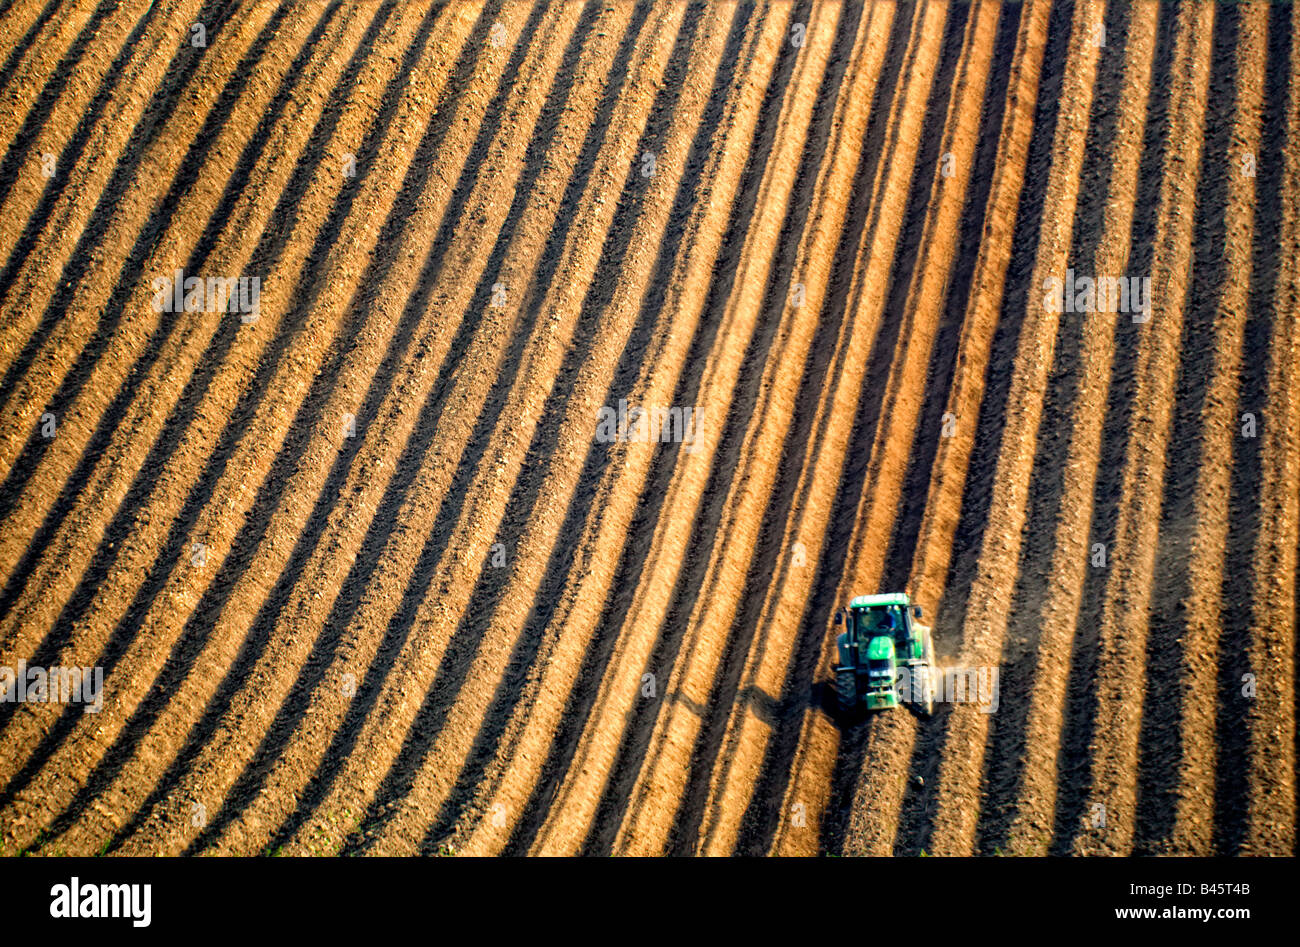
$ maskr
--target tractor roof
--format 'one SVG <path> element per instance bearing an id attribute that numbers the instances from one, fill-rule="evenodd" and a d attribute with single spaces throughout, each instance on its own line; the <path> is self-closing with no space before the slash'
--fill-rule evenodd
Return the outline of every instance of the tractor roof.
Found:
<path id="1" fill-rule="evenodd" d="M 907 606 L 911 603 L 906 592 L 858 596 L 851 600 L 850 607 L 855 608 L 862 608 L 878 606 Z"/>

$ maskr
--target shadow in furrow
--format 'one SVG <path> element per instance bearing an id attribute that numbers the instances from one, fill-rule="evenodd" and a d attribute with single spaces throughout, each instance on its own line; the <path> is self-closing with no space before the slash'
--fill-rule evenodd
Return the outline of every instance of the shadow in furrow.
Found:
<path id="1" fill-rule="evenodd" d="M 615 107 L 631 77 L 632 62 L 639 36 L 650 13 L 650 7 L 637 7 L 617 50 L 602 97 L 557 211 L 557 226 L 550 236 L 523 310 L 528 312 L 525 328 L 513 335 L 505 363 L 513 368 L 495 382 L 468 440 L 468 445 L 399 608 L 390 624 L 389 636 L 404 638 L 427 592 L 469 496 L 475 475 L 491 443 L 531 338 L 552 293 L 569 231 L 579 215 L 578 206 L 606 140 Z M 469 630 L 462 621 L 451 636 L 424 700 L 402 744 L 361 820 L 362 834 L 354 834 L 345 844 L 344 853 L 367 851 L 374 837 L 396 812 L 442 728 L 448 710 L 465 681 L 481 639 L 482 629 Z M 552 92 L 559 109 L 570 93 L 569 82 L 562 90 L 557 86 Z M 381 658 L 390 666 L 401 647 L 382 647 Z M 442 596 L 450 590 L 450 579 L 445 578 L 433 594 Z M 570 54 L 577 57 L 581 29 L 577 30 Z M 581 340 L 581 332 L 574 332 L 575 343 Z M 542 161 L 540 155 L 529 166 Z"/>
<path id="2" fill-rule="evenodd" d="M 740 687 L 746 661 L 761 661 L 769 629 L 759 627 L 762 608 L 790 578 L 794 558 L 781 556 L 785 524 L 802 520 L 814 485 L 799 462 L 781 465 L 764 518 L 758 553 L 752 563 L 733 629 L 735 641 L 720 670 L 717 694 L 692 761 L 692 774 L 675 833 L 678 854 L 693 853 L 699 837 L 715 768 L 729 755 L 723 744 L 732 707 L 747 706 L 772 725 L 801 723 L 811 692 L 805 687 L 770 695 L 755 687 Z M 966 4 L 952 6 L 945 22 L 941 51 L 927 101 L 902 224 L 892 247 L 887 294 L 862 390 L 868 411 L 854 413 L 867 427 L 855 428 L 850 443 L 867 443 L 882 418 L 890 367 L 906 325 L 906 299 L 914 272 L 923 255 L 922 230 L 942 143 L 942 133 L 970 10 Z M 832 413 L 825 411 L 816 430 L 813 426 L 823 394 L 843 373 L 847 350 L 836 341 L 847 336 L 861 304 L 861 296 L 848 300 L 846 280 L 831 292 L 832 304 L 826 311 L 839 317 L 821 319 L 811 348 L 783 456 L 801 457 L 803 445 L 827 443 Z M 870 206 L 872 188 L 863 185 L 854 191 L 836 255 L 835 273 L 852 273 L 859 247 L 871 247 L 884 208 Z M 873 134 L 884 130 L 868 123 L 866 143 L 871 178 L 858 177 L 859 182 L 873 180 L 883 156 L 895 153 L 900 127 L 890 128 L 888 141 L 878 142 Z M 746 813 L 752 818 L 764 818 L 775 826 L 784 796 L 754 795 Z M 880 83 L 876 94 L 881 95 L 892 83 Z"/>
<path id="3" fill-rule="evenodd" d="M 999 693 L 1022 697 L 1004 702 L 990 718 L 985 752 L 981 807 L 976 829 L 975 850 L 987 855 L 997 853 L 1008 843 L 1017 802 L 1024 791 L 1027 742 L 1033 703 L 1029 696 L 1037 685 L 1042 644 L 1040 637 L 1045 608 L 1051 599 L 1058 524 L 1066 496 L 1065 479 L 1081 407 L 1078 403 L 1087 320 L 1129 318 L 1118 314 L 1062 313 L 1059 317 L 1056 348 L 1045 392 L 1030 476 L 1025 523 L 1011 610 L 999 665 Z M 1098 62 L 1067 265 L 1082 274 L 1091 273 L 1103 233 L 1105 215 L 1111 200 L 1112 153 L 1117 130 L 1132 7 L 1126 4 L 1108 4 L 1103 27 L 1110 42 Z"/>
<path id="4" fill-rule="evenodd" d="M 281 499 L 274 486 L 290 475 L 309 430 L 302 411 L 292 429 L 301 433 L 287 438 L 232 550 L 185 625 L 148 697 L 137 707 L 115 743 L 86 782 L 70 812 L 84 804 L 112 781 L 187 675 L 211 634 L 210 623 L 222 612 Z M 165 543 L 135 597 L 95 663 L 109 675 L 139 632 L 151 606 L 165 586 L 174 565 L 184 554 L 187 539 L 213 494 L 295 335 L 314 304 L 315 292 L 306 295 L 262 359 L 252 384 L 242 396 L 211 455 L 212 460 L 175 519 Z M 284 192 L 273 216 L 281 220 L 293 220 L 320 161 L 327 157 L 339 111 L 327 109 L 301 156 L 291 181 L 299 182 Z M 371 171 L 404 78 L 414 64 L 418 41 L 405 59 L 400 75 L 389 85 L 382 119 L 371 129 L 357 154 L 357 187 Z M 45 736 L 34 755 L 0 795 L 1 806 L 30 780 L 76 724 L 72 705 Z M 390 2 L 379 11 L 339 82 L 341 96 L 350 95 L 360 77 L 366 59 L 397 4 Z M 324 262 L 350 207 L 355 191 L 345 191 L 339 195 L 308 259 Z M 265 232 L 251 259 L 255 262 L 276 260 L 288 237 L 287 229 Z M 214 356 L 203 361 L 210 366 L 224 360 L 239 326 L 231 325 Z M 125 506 L 111 530 L 125 530 L 133 512 Z M 303 405 L 318 409 L 328 392 L 317 391 Z M 193 411 L 195 402 L 182 396 L 181 403 Z M 336 373 L 322 371 L 320 378 L 333 379 Z M 186 418 L 175 436 L 179 437 L 189 423 Z M 423 30 L 426 38 L 433 25 L 430 19 Z M 291 90 L 291 81 L 281 92 L 287 96 Z M 56 654 L 62 642 L 47 650 Z M 83 594 L 93 598 L 93 587 Z M 268 261 L 262 273 L 274 266 Z"/>
<path id="5" fill-rule="evenodd" d="M 1230 201 L 1231 150 L 1239 79 L 1234 66 L 1239 39 L 1240 7 L 1226 4 L 1216 11 L 1202 166 L 1198 187 L 1190 269 L 1191 284 L 1179 350 L 1180 361 L 1164 481 L 1162 509 L 1152 586 L 1146 654 L 1146 682 L 1139 741 L 1134 854 L 1159 854 L 1172 839 L 1179 804 L 1176 793 L 1186 750 L 1182 745 L 1185 706 L 1206 696 L 1187 692 L 1190 669 L 1184 650 L 1190 617 L 1185 610 L 1194 579 L 1189 569 L 1194 535 L 1197 529 L 1195 495 L 1206 448 L 1202 412 L 1211 392 L 1215 355 L 1219 342 L 1214 329 L 1221 293 L 1230 276 L 1223 248 L 1228 237 L 1226 212 Z"/>
<path id="6" fill-rule="evenodd" d="M 524 165 L 526 172 L 518 187 L 504 227 L 473 296 L 474 301 L 458 329 L 443 371 L 424 405 L 393 477 L 362 545 L 363 553 L 347 575 L 326 627 L 350 626 L 384 550 L 383 538 L 391 532 L 433 442 L 439 420 L 453 385 L 457 357 L 476 333 L 494 281 L 517 229 L 528 195 L 541 168 L 546 144 L 555 134 L 555 121 L 567 100 L 572 81 L 557 83 L 543 108 Z M 376 704 L 383 685 L 406 641 L 430 575 L 445 545 L 428 541 L 399 610 L 394 616 L 351 705 L 295 811 L 277 828 L 271 843 L 272 849 L 287 842 L 328 794 Z M 476 174 L 495 131 L 486 120 L 454 196 L 419 281 L 421 292 L 409 303 L 412 313 L 423 313 L 443 267 L 443 254 L 457 229 L 460 212 L 474 188 Z M 234 807 L 246 807 L 245 794 L 263 783 L 274 763 L 286 749 L 275 735 L 285 722 L 299 719 L 313 683 L 318 683 L 328 658 L 319 645 L 308 663 L 310 677 L 297 688 L 231 796 Z M 561 66 L 562 75 L 573 76 L 584 30 L 577 29 Z M 510 88 L 503 82 L 493 109 L 498 110 Z M 511 75 L 517 73 L 521 60 L 517 54 L 506 68 Z M 540 9 L 525 28 L 527 35 L 536 29 Z M 585 11 L 582 23 L 589 25 L 594 7 Z M 529 43 L 522 42 L 517 47 L 522 53 Z M 233 819 L 240 810 L 234 809 L 227 818 Z"/>
<path id="7" fill-rule="evenodd" d="M 452 790 L 428 828 L 421 848 L 426 854 L 437 850 L 439 842 L 462 816 L 465 804 L 480 788 L 494 786 L 500 781 L 489 777 L 488 768 L 496 754 L 506 726 L 524 694 L 529 669 L 537 665 L 545 631 L 554 616 L 573 560 L 573 546 L 565 544 L 580 536 L 609 461 L 610 447 L 590 440 L 582 470 L 548 562 L 547 570 L 484 720 Z M 547 484 L 547 465 L 541 460 L 562 448 L 555 442 L 574 383 L 589 353 L 583 347 L 569 349 L 526 456 L 540 460 L 524 464 L 529 475 L 518 484 L 494 541 L 516 549 Z M 583 303 L 576 338 L 594 337 L 619 285 L 619 275 L 641 211 L 645 190 L 639 179 L 639 168 L 632 168 L 624 185 L 618 215 L 602 249 L 600 266 Z M 665 80 L 649 113 L 651 118 L 634 153 L 652 150 L 671 126 L 705 7 L 696 3 L 688 9 L 665 71 Z M 657 276 L 650 286 L 661 286 L 670 278 L 685 230 L 681 223 L 691 212 L 712 128 L 704 122 L 682 178 L 653 270 Z M 485 624 L 509 589 L 510 569 L 483 570 L 457 632 L 478 641 L 485 631 L 467 628 L 473 623 Z M 638 323 L 626 343 L 604 404 L 617 404 L 619 377 L 634 379 L 650 355 L 646 342 L 662 310 L 643 304 Z M 736 62 L 747 16 L 736 16 L 723 62 Z M 720 68 L 710 101 L 721 102 L 731 76 Z"/>
<path id="8" fill-rule="evenodd" d="M 992 178 L 1019 18 L 1005 6 L 1000 11 L 995 53 L 983 104 L 981 129 L 963 222 L 954 280 L 950 281 L 944 320 L 936 336 L 919 431 L 934 430 L 933 443 L 912 454 L 928 456 L 919 473 L 907 475 L 899 521 L 907 525 L 896 526 L 882 574 L 882 588 L 902 588 L 907 582 L 907 566 L 912 558 L 933 458 L 937 450 L 940 422 L 956 361 L 960 326 L 965 312 Z M 851 457 L 836 494 L 818 576 L 814 582 L 801 623 L 809 631 L 801 638 L 783 692 L 785 696 L 773 724 L 775 730 L 757 782 L 754 799 L 785 799 L 808 707 L 847 728 L 857 722 L 839 716 L 832 687 L 818 679 L 825 635 L 821 631 L 828 626 L 849 550 L 855 516 L 865 484 L 866 457 L 854 464 Z M 750 808 L 742 825 L 738 844 L 741 851 L 759 855 L 772 849 L 783 813 L 775 806 Z M 912 512 L 907 501 L 916 491 L 921 499 Z M 861 407 L 855 430 L 867 430 Z M 843 834 L 838 811 L 834 823 L 838 836 Z M 910 534 L 909 545 L 900 540 L 900 533 Z"/>
<path id="9" fill-rule="evenodd" d="M 0 383 L 0 392 L 13 393 L 19 380 L 27 374 L 41 346 L 54 327 L 66 316 L 74 295 L 69 289 L 81 282 L 94 259 L 123 195 L 138 182 L 140 165 L 182 100 L 181 93 L 197 70 L 207 50 L 184 46 L 174 55 L 161 82 L 129 138 L 55 286 L 54 298 Z M 123 66 L 142 37 L 155 8 L 150 8 L 125 43 L 94 102 L 90 105 L 58 159 L 57 167 L 66 170 L 77 165 L 123 71 Z M 64 172 L 48 187 L 15 245 L 0 279 L 0 290 L 7 293 L 36 244 L 42 228 L 48 223 L 69 177 Z M 8 516 L 20 492 L 25 476 L 41 458 L 49 442 L 34 431 L 0 490 L 0 520 Z M 89 376 L 84 354 L 50 403 L 54 407 L 71 404 L 84 381 L 76 381 L 78 374 Z M 218 39 L 233 0 L 209 0 L 200 15 L 213 24 L 208 40 Z M 120 310 L 113 319 L 101 318 L 95 334 L 82 352 L 96 352 L 113 334 L 120 319 Z M 15 164 L 13 176 L 29 151 L 25 145 L 21 151 L 11 150 Z M 194 146 L 205 155 L 212 140 L 198 137 Z M 27 121 L 32 122 L 41 110 L 34 109 Z M 175 201 L 161 206 L 175 208 Z M 262 47 L 254 47 L 259 58 Z"/>
<path id="10" fill-rule="evenodd" d="M 1057 793 L 1051 854 L 1068 855 L 1088 829 L 1085 808 L 1092 779 L 1092 743 L 1097 719 L 1096 674 L 1101 623 L 1108 571 L 1089 568 L 1085 574 L 1072 648 L 1057 769 Z M 1172 72 L 1178 10 L 1160 6 L 1142 156 L 1139 170 L 1128 267 L 1131 274 L 1151 274 L 1165 156 L 1168 150 L 1170 94 L 1174 80 Z M 1117 325 L 1093 504 L 1089 543 L 1101 542 L 1112 549 L 1119 517 L 1123 475 L 1137 385 L 1136 360 L 1143 331 L 1150 331 L 1149 326 L 1122 319 Z"/>
<path id="11" fill-rule="evenodd" d="M 170 459 L 225 355 L 212 357 L 215 345 L 229 345 L 236 333 L 228 324 L 216 332 L 202 370 L 191 379 L 164 431 L 176 434 L 171 440 L 160 435 L 99 544 L 91 563 L 52 629 L 30 660 L 44 665 L 71 639 L 74 627 L 92 603 L 131 530 L 135 516 Z M 137 392 L 131 384 L 123 384 L 107 408 L 78 463 L 0 595 L 0 614 L 11 609 L 26 585 L 41 556 L 74 509 L 103 454 L 108 450 Z M 115 308 L 114 323 L 120 315 L 143 264 L 164 231 L 161 223 L 157 229 L 146 227 L 133 252 L 129 274 L 126 269 L 110 297 L 110 309 Z M 180 315 L 169 324 L 162 321 L 128 377 L 143 377 L 156 362 L 170 332 L 180 331 Z M 208 225 L 212 240 L 228 221 L 229 206 L 223 201 L 213 212 Z M 287 76 L 278 101 L 267 117 L 273 120 L 288 102 L 297 68 Z M 204 262 L 214 243 L 201 240 L 187 265 L 195 270 Z M 209 116 L 209 124 L 223 124 L 228 117 L 237 96 L 229 96 L 223 108 Z M 266 139 L 257 137 L 246 147 L 247 168 L 257 161 Z M 236 174 L 228 184 L 225 197 L 233 202 L 246 178 Z M 87 377 L 102 346 L 96 345 L 86 349 Z M 178 200 L 185 187 L 179 182 L 168 197 Z M 0 728 L 12 712 L 0 707 Z M 276 22 L 269 22 L 262 36 L 270 36 Z M 202 162 L 200 156 L 191 165 L 195 175 Z M 323 19 L 314 35 L 323 35 L 326 24 Z M 305 51 L 296 66 L 306 59 Z"/>
<path id="12" fill-rule="evenodd" d="M 217 629 L 217 623 L 266 536 L 284 498 L 282 486 L 290 479 L 340 378 L 350 352 L 340 340 L 356 338 L 368 311 L 361 296 L 391 268 L 400 243 L 392 237 L 413 194 L 404 190 L 397 195 L 357 289 L 345 310 L 352 315 L 328 344 L 329 353 L 298 410 L 231 551 L 194 613 L 203 619 L 189 620 L 160 676 L 163 681 L 159 697 L 151 697 L 136 712 L 127 730 L 137 744 L 181 685 Z M 313 511 L 318 521 L 298 537 L 286 568 L 250 626 L 238 652 L 174 759 L 148 796 L 110 842 L 113 849 L 139 830 L 222 726 L 225 713 L 246 684 L 270 644 L 277 617 L 320 535 L 319 521 L 325 518 L 323 492 Z M 348 218 L 362 182 L 375 170 L 380 152 L 414 70 L 432 41 L 444 7 L 430 4 L 383 95 L 376 122 L 367 128 L 365 138 L 356 155 L 357 182 L 340 194 L 309 258 L 319 263 L 302 283 L 309 288 L 295 312 L 295 319 L 304 320 L 316 306 L 329 281 L 324 268 Z M 493 10 L 483 10 L 455 72 L 462 88 L 468 74 L 471 45 L 485 42 Z M 403 346 L 410 344 L 410 324 L 395 330 L 384 359 L 391 364 L 398 359 Z M 353 59 L 359 73 L 362 53 L 398 4 L 386 4 Z M 282 352 L 262 361 L 268 384 Z M 340 480 L 346 477 L 345 462 L 337 461 L 332 471 Z M 410 177 L 403 183 L 419 193 Z M 287 343 L 293 336 L 283 332 L 279 338 Z"/>
<path id="13" fill-rule="evenodd" d="M 433 443 L 434 427 L 441 412 L 426 405 L 360 547 L 361 552 L 346 578 L 322 628 L 329 630 L 317 638 L 298 678 L 215 817 L 190 845 L 186 854 L 196 854 L 214 843 L 257 797 L 273 769 L 289 747 L 294 733 L 307 713 L 313 695 L 346 642 L 341 631 L 350 628 L 369 582 L 384 553 L 384 538 L 396 528 L 401 509 Z M 490 117 L 498 114 L 513 87 L 521 65 L 546 10 L 545 4 L 537 4 L 522 30 L 470 152 L 388 350 L 356 413 L 358 431 L 377 421 L 379 411 L 401 367 L 424 354 L 410 352 L 412 340 L 428 313 L 430 300 L 446 261 L 446 252 L 463 220 L 463 212 L 496 131 Z M 325 537 L 329 517 L 353 467 L 354 452 L 339 453 L 283 575 L 258 616 L 269 635 L 303 577 L 306 566 Z M 418 148 L 378 244 L 396 250 L 402 229 L 408 224 L 405 211 L 426 188 L 436 155 L 442 147 L 455 112 L 440 105 L 439 110 L 447 119 L 431 122 Z M 450 88 L 464 89 L 478 64 L 479 45 L 472 41 L 466 48 Z M 396 257 L 387 254 L 379 271 L 363 280 L 361 286 L 381 284 Z M 481 312 L 487 292 L 481 287 L 470 313 Z"/>
<path id="14" fill-rule="evenodd" d="M 186 194 L 200 174 L 211 147 L 232 114 L 245 85 L 267 48 L 267 42 L 290 7 L 281 7 L 270 20 L 230 80 L 181 166 L 168 192 L 158 206 L 164 209 L 146 221 L 124 263 L 96 328 L 49 403 L 49 410 L 57 416 L 75 403 L 120 326 L 134 288 L 143 274 L 143 267 L 167 231 Z M 95 428 L 76 467 L 28 545 L 0 595 L 0 614 L 10 610 L 43 552 L 72 511 L 93 470 L 119 431 L 119 426 L 137 392 L 129 382 L 121 386 Z M 0 489 L 0 521 L 9 517 L 19 505 L 25 488 L 53 441 L 34 429 Z M 181 332 L 182 318 L 159 321 L 128 377 L 145 378 L 173 333 Z M 100 220 L 98 235 L 93 224 L 86 229 L 63 278 L 79 279 L 94 258 L 108 219 Z M 72 293 L 66 292 L 54 300 L 45 317 L 56 322 L 66 316 Z M 103 198 L 95 213 L 110 214 L 116 207 L 116 199 Z M 136 167 L 123 172 L 120 185 L 123 190 Z M 37 330 L 28 345 L 34 345 L 44 338 L 44 330 Z M 144 153 L 143 147 L 134 153 L 138 160 Z M 78 271 L 68 278 L 69 269 Z"/>
<path id="15" fill-rule="evenodd" d="M 1067 2 L 1052 5 L 1021 195 L 999 317 L 989 356 L 985 391 L 979 409 L 974 442 L 967 471 L 948 573 L 933 625 L 937 638 L 951 642 L 958 651 L 962 644 L 952 640 L 958 629 L 965 629 L 970 589 L 977 575 L 1002 447 L 1021 331 L 1029 299 L 1037 297 L 1037 289 L 1031 286 L 1044 215 L 1053 211 L 1045 206 L 1059 114 L 1059 102 L 1066 66 L 1075 4 Z M 928 847 L 938 806 L 937 769 L 946 747 L 951 707 L 943 707 L 930 721 L 919 726 L 908 774 L 925 774 L 923 787 L 910 778 L 906 788 L 895 843 L 895 854 L 916 854 Z M 843 830 L 829 835 L 827 845 L 833 852 L 843 845 Z M 852 796 L 851 787 L 841 793 L 845 827 Z M 860 763 L 866 740 L 855 751 Z"/>
<path id="16" fill-rule="evenodd" d="M 1214 849 L 1218 855 L 1239 855 L 1245 842 L 1251 806 L 1252 739 L 1258 729 L 1276 725 L 1276 721 L 1259 719 L 1245 690 L 1246 675 L 1253 675 L 1260 688 L 1278 686 L 1265 675 L 1266 668 L 1250 664 L 1259 642 L 1252 632 L 1258 620 L 1252 591 L 1262 585 L 1254 555 L 1261 531 L 1264 429 L 1283 422 L 1269 411 L 1269 368 L 1274 319 L 1287 317 L 1278 311 L 1280 282 L 1287 262 L 1278 251 L 1286 202 L 1283 195 L 1289 98 L 1299 94 L 1290 71 L 1294 39 L 1290 5 L 1270 6 L 1268 49 L 1260 151 L 1257 162 L 1256 216 L 1249 313 L 1243 340 L 1243 359 L 1235 424 L 1240 435 L 1241 414 L 1249 412 L 1256 417 L 1257 431 L 1255 438 L 1237 437 L 1232 471 L 1223 588 L 1223 623 L 1218 656 Z M 1288 357 L 1275 346 L 1276 358 Z M 1229 167 L 1221 173 L 1239 173 L 1238 169 Z"/>
<path id="17" fill-rule="evenodd" d="M 14 73 L 55 11 L 66 5 L 57 0 L 48 0 L 45 7 L 37 17 L 22 38 L 15 44 L 0 71 L 0 96 L 4 96 L 9 90 L 8 85 Z M 102 21 L 104 14 L 113 4 L 113 0 L 102 0 L 90 19 Z M 17 0 L 6 0 L 0 11 L 0 17 L 5 16 Z M 94 31 L 88 32 L 84 27 L 78 39 L 94 35 Z M 74 41 L 73 47 L 84 50 L 87 45 L 83 42 Z M 75 63 L 66 60 L 63 64 L 66 70 L 70 72 Z M 46 102 L 45 109 L 49 109 L 52 103 Z M 46 99 L 42 96 L 37 105 Z M 0 194 L 0 204 L 5 198 Z M 61 80 L 66 84 L 66 76 Z"/>
<path id="18" fill-rule="evenodd" d="M 0 206 L 7 199 L 24 163 L 32 158 L 34 145 L 56 108 L 59 99 L 105 21 L 120 5 L 120 0 L 102 0 L 73 40 L 45 84 L 10 145 L 0 166 Z M 124 75 L 124 66 L 135 52 L 153 17 L 155 8 L 152 4 L 142 15 L 122 45 L 112 64 L 105 72 L 95 97 L 78 122 L 78 126 L 55 167 L 71 168 L 80 156 L 91 133 Z M 0 81 L 7 82 L 58 2 L 49 5 L 11 55 L 0 77 Z M 48 217 L 48 203 L 43 203 L 46 213 L 34 213 L 28 225 L 28 232 L 43 225 Z M 46 199 L 51 204 L 62 187 L 62 181 Z M 8 289 L 9 279 L 0 277 L 0 288 Z M 11 277 L 10 267 L 6 267 L 4 277 Z M 24 246 L 20 238 L 14 249 Z"/>
<path id="19" fill-rule="evenodd" d="M 1005 4 L 1000 7 L 995 46 L 982 104 L 979 136 L 962 216 L 960 234 L 945 298 L 942 319 L 937 329 L 926 375 L 925 396 L 918 420 L 918 431 L 904 481 L 904 487 L 880 587 L 900 590 L 907 585 L 915 558 L 933 470 L 942 435 L 943 419 L 956 371 L 962 333 L 986 221 L 987 205 L 997 170 L 996 160 L 1020 21 L 1015 8 Z"/>
<path id="20" fill-rule="evenodd" d="M 663 632 L 651 654 L 648 669 L 671 669 L 680 653 L 684 636 L 699 598 L 710 594 L 704 587 L 734 477 L 742 462 L 741 452 L 752 417 L 763 396 L 761 384 L 786 311 L 801 238 L 815 209 L 816 187 L 830 154 L 836 105 L 862 18 L 862 6 L 854 4 L 841 11 L 834 48 L 821 82 L 790 205 L 782 228 L 778 252 L 763 302 L 763 313 L 742 364 L 759 368 L 740 375 L 728 417 L 720 429 L 714 462 L 688 546 L 691 552 L 676 581 Z M 651 746 L 661 703 L 641 700 L 634 708 L 584 849 L 590 854 L 609 854 L 625 817 L 639 775 L 660 750 Z M 698 381 L 690 395 L 674 403 L 697 404 Z M 669 834 L 668 851 L 677 851 L 680 841 L 675 830 Z M 719 307 L 725 306 L 726 296 L 713 295 Z M 655 491 L 650 496 L 668 496 L 667 482 L 662 493 Z"/>
<path id="21" fill-rule="evenodd" d="M 574 766 L 581 738 L 594 712 L 600 682 L 611 660 L 618 636 L 632 603 L 637 575 L 646 562 L 653 534 L 653 525 L 659 518 L 677 460 L 676 452 L 665 452 L 656 456 L 642 496 L 644 501 L 628 531 L 610 595 L 600 617 L 599 630 L 588 647 L 533 791 L 505 849 L 507 854 L 524 854 L 531 848 L 550 811 L 550 803 L 566 773 Z M 780 108 L 764 109 L 755 132 L 756 146 L 749 159 L 716 267 L 716 276 L 673 399 L 674 405 L 695 405 L 703 370 L 721 324 L 719 316 L 734 284 L 744 238 L 754 217 L 764 169 L 774 143 Z M 793 45 L 783 43 L 766 102 L 779 104 L 783 99 L 799 54 Z M 641 359 L 632 348 L 635 332 L 621 361 L 612 392 L 630 393 Z M 638 327 L 652 325 L 659 300 L 648 298 Z M 796 18 L 808 15 L 806 0 L 791 15 Z M 701 153 L 707 153 L 712 143 L 696 141 Z M 603 462 L 607 456 L 593 455 Z"/>

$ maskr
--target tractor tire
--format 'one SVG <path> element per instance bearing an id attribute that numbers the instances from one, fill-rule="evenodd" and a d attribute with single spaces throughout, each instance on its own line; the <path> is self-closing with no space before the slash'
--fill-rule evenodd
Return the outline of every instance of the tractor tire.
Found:
<path id="1" fill-rule="evenodd" d="M 851 669 L 837 669 L 835 673 L 835 687 L 838 707 L 841 712 L 847 713 L 852 711 L 857 706 L 858 700 L 856 681 L 856 670 Z"/>

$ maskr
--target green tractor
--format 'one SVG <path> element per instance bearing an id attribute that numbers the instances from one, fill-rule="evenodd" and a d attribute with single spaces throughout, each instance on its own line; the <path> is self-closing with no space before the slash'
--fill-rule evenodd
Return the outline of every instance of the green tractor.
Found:
<path id="1" fill-rule="evenodd" d="M 847 626 L 837 637 L 838 662 L 833 668 L 840 711 L 849 712 L 863 702 L 869 711 L 909 703 L 928 715 L 933 712 L 934 690 L 934 659 L 931 628 L 920 624 L 922 608 L 912 605 L 906 592 L 855 597 L 847 608 L 836 612 L 835 624 Z"/>

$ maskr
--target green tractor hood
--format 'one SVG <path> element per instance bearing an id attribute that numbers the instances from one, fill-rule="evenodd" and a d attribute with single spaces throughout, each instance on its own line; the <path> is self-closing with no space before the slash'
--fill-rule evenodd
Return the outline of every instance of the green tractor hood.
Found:
<path id="1" fill-rule="evenodd" d="M 894 656 L 895 646 L 893 639 L 887 635 L 880 635 L 872 638 L 869 644 L 867 656 L 871 660 L 888 660 Z"/>

